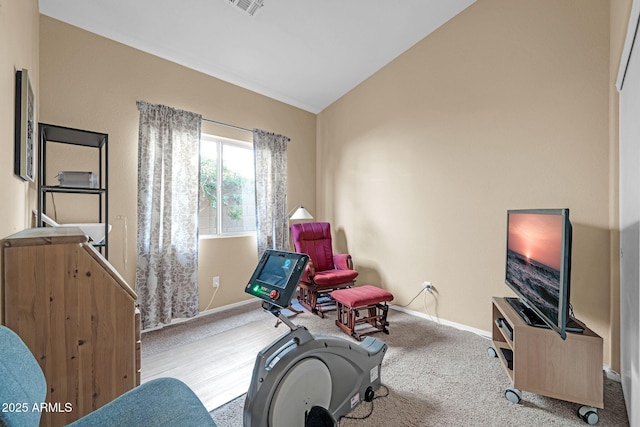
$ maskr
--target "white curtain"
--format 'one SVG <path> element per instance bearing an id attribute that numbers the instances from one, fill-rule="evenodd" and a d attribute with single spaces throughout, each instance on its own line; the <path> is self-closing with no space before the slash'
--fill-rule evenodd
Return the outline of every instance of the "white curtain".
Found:
<path id="1" fill-rule="evenodd" d="M 201 123 L 200 115 L 164 106 L 137 102 L 140 115 L 138 157 L 138 197 L 137 212 L 138 218 L 137 241 L 138 254 L 136 276 L 136 286 L 141 312 L 143 329 L 153 327 L 161 323 L 170 323 L 172 318 L 194 317 L 198 312 L 198 291 L 197 268 L 198 246 L 197 223 L 199 167 L 199 146 Z"/>
<path id="2" fill-rule="evenodd" d="M 255 185 L 256 203 L 258 259 L 266 249 L 287 250 L 288 246 L 287 190 L 287 145 L 289 141 L 288 137 L 271 133 L 256 129 L 253 133 L 255 168 Z"/>

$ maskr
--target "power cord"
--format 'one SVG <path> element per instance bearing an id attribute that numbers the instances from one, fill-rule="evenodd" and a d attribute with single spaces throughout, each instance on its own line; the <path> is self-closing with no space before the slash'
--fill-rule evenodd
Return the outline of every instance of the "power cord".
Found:
<path id="1" fill-rule="evenodd" d="M 431 321 L 438 322 L 436 323 L 441 323 L 438 314 L 438 301 L 435 294 L 438 291 L 434 289 L 433 290 L 429 292 L 425 292 L 423 304 L 424 304 L 424 308 Z M 429 309 L 427 303 L 427 297 L 428 293 L 432 294 L 434 296 L 435 308 L 435 320 L 434 318 L 429 311 Z"/>
<path id="2" fill-rule="evenodd" d="M 389 395 L 389 390 L 387 386 L 381 385 L 380 388 L 384 388 L 387 392 L 383 395 L 375 396 L 370 400 L 370 404 L 371 403 L 369 412 L 365 415 L 360 417 L 350 416 L 345 416 L 340 419 L 344 419 L 359 420 L 364 420 L 368 418 L 372 415 L 374 408 L 374 402 L 376 399 L 388 397 Z M 338 425 L 339 427 L 340 421 L 340 420 L 339 420 Z"/>
<path id="3" fill-rule="evenodd" d="M 569 316 L 576 318 L 575 317 L 573 307 L 571 303 L 569 305 Z"/>
<path id="4" fill-rule="evenodd" d="M 396 307 L 403 308 L 407 307 L 420 296 L 420 294 L 424 292 L 424 308 L 427 314 L 431 320 L 440 323 L 440 321 L 437 315 L 437 300 L 434 293 L 437 293 L 437 291 L 434 287 L 430 291 L 424 288 L 416 294 L 407 304 L 403 305 L 395 305 Z M 436 319 L 434 320 L 433 316 L 429 312 L 426 299 L 428 294 L 432 294 L 436 303 Z"/>
<path id="5" fill-rule="evenodd" d="M 414 296 L 406 305 L 398 305 L 398 307 L 405 308 L 409 306 L 421 293 L 425 291 L 424 287 L 423 289 L 421 289 L 419 293 Z"/>
<path id="6" fill-rule="evenodd" d="M 208 304 L 204 310 L 202 311 L 204 311 L 208 310 L 211 306 L 215 297 L 217 292 L 218 292 L 219 288 L 219 286 L 218 286 L 216 287 L 215 287 L 214 291 L 210 300 Z"/>

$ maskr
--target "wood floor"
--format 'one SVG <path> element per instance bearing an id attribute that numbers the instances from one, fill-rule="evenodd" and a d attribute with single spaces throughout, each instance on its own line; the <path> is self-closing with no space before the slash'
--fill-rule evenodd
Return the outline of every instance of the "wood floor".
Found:
<path id="1" fill-rule="evenodd" d="M 143 383 L 158 377 L 173 377 L 181 380 L 190 386 L 210 411 L 240 396 L 248 390 L 257 353 L 285 332 L 284 328 L 274 328 L 274 322 L 259 320 L 199 340 L 191 343 L 150 356 L 141 358 L 141 382 Z"/>

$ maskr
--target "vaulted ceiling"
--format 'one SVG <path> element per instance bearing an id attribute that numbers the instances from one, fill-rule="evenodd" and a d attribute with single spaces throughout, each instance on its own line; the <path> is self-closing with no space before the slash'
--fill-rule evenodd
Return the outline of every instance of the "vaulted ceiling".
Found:
<path id="1" fill-rule="evenodd" d="M 469 0 L 264 0 L 264 4 L 253 17 L 234 4 L 249 0 L 39 0 L 40 12 L 45 15 L 270 97 L 313 113 L 318 113 L 474 2 Z"/>

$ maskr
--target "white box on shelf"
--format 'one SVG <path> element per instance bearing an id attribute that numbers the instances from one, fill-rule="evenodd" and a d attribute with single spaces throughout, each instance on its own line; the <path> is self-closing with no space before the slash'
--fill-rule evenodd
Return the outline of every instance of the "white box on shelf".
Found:
<path id="1" fill-rule="evenodd" d="M 68 187 L 89 188 L 93 189 L 98 188 L 98 179 L 95 173 L 91 172 L 79 171 L 60 171 L 56 177 L 59 182 L 61 187 Z"/>

